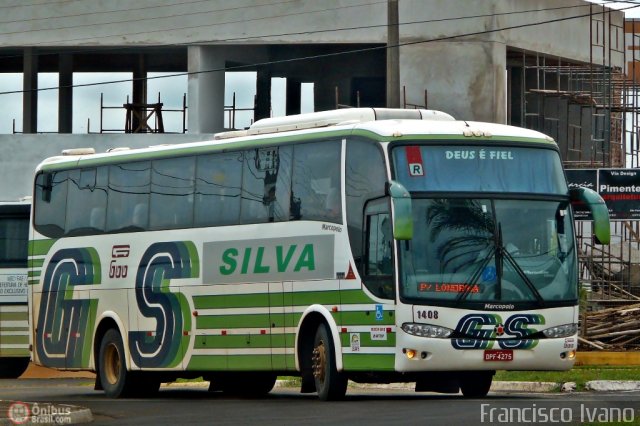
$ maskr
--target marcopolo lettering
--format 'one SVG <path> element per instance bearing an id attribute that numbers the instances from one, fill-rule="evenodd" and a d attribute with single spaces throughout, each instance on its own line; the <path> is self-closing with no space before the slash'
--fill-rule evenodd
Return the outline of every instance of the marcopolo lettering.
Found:
<path id="1" fill-rule="evenodd" d="M 204 252 L 205 264 L 203 270 L 204 280 L 208 283 L 261 282 L 272 280 L 280 281 L 290 279 L 330 279 L 334 277 L 334 235 L 320 235 L 319 236 L 300 238 L 296 237 L 288 238 L 229 241 L 204 243 Z"/>

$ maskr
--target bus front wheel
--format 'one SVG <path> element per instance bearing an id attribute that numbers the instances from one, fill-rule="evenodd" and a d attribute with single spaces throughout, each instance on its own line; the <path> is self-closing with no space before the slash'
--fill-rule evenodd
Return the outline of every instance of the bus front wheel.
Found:
<path id="1" fill-rule="evenodd" d="M 312 357 L 312 367 L 316 390 L 321 400 L 338 400 L 343 398 L 346 392 L 348 381 L 345 375 L 337 371 L 336 365 L 334 345 L 330 333 L 326 324 L 321 324 L 316 331 L 313 348 Z"/>
<path id="2" fill-rule="evenodd" d="M 476 372 L 467 372 L 460 380 L 460 388 L 463 395 L 469 398 L 478 398 L 485 397 L 489 392 L 495 372 L 493 371 L 478 371 Z"/>

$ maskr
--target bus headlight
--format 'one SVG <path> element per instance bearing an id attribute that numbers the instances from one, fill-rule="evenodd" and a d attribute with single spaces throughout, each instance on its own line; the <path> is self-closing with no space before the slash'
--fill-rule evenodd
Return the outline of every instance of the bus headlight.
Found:
<path id="1" fill-rule="evenodd" d="M 578 330 L 578 324 L 572 323 L 549 328 L 542 331 L 547 338 L 557 338 L 568 337 L 572 336 L 576 334 Z"/>
<path id="2" fill-rule="evenodd" d="M 402 326 L 402 330 L 409 334 L 422 337 L 439 338 L 446 338 L 452 334 L 453 330 L 445 327 L 437 326 L 428 324 L 414 323 L 404 323 Z"/>

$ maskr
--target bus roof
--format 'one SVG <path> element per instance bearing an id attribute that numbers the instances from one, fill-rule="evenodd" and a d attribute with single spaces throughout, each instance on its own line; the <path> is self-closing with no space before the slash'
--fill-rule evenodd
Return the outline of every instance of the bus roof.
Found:
<path id="1" fill-rule="evenodd" d="M 60 169 L 107 164 L 117 161 L 133 161 L 199 153 L 213 152 L 230 149 L 240 149 L 252 147 L 269 146 L 275 143 L 283 143 L 316 139 L 320 136 L 345 136 L 349 134 L 358 134 L 376 136 L 381 141 L 388 141 L 413 138 L 430 139 L 460 137 L 461 140 L 503 140 L 544 142 L 555 145 L 553 139 L 539 132 L 513 126 L 482 122 L 457 121 L 450 115 L 439 111 L 419 109 L 351 108 L 272 118 L 259 120 L 246 130 L 233 131 L 216 134 L 213 140 L 201 142 L 180 143 L 172 145 L 153 146 L 139 149 L 115 148 L 103 153 L 94 153 L 93 148 L 85 148 L 63 151 L 63 155 L 48 158 L 38 165 L 37 170 L 46 169 Z"/>

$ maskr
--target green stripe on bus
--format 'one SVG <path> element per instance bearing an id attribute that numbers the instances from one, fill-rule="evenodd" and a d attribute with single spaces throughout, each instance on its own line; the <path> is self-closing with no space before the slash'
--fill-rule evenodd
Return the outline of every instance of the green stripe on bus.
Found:
<path id="1" fill-rule="evenodd" d="M 360 343 L 361 347 L 395 347 L 396 341 L 396 333 L 386 333 L 386 340 L 372 340 L 370 332 L 360 332 Z M 352 333 L 349 332 L 340 334 L 341 346 L 348 348 L 351 346 L 350 337 Z"/>
<path id="2" fill-rule="evenodd" d="M 250 308 L 269 307 L 269 301 L 265 293 L 255 293 L 251 294 L 231 295 L 199 296 L 193 296 L 194 307 L 197 309 L 210 309 L 233 308 Z"/>
<path id="3" fill-rule="evenodd" d="M 95 327 L 95 320 L 97 312 L 98 299 L 90 299 L 89 304 L 89 320 L 84 330 L 87 336 L 90 336 Z M 80 367 L 85 368 L 89 366 L 92 348 L 91 344 L 92 338 L 85 338 L 82 350 L 82 359 Z"/>
<path id="4" fill-rule="evenodd" d="M 184 323 L 183 324 L 183 329 L 191 332 L 193 325 L 192 321 L 191 310 L 187 299 L 185 295 L 181 293 L 176 293 L 176 297 L 178 301 L 182 315 Z M 176 366 L 183 361 L 184 355 L 183 351 L 177 351 L 175 358 L 168 364 L 172 367 Z M 181 338 L 181 347 L 186 349 L 189 345 L 190 341 L 190 336 L 184 334 Z"/>
<path id="5" fill-rule="evenodd" d="M 14 326 L 8 326 L 10 327 L 5 326 L 4 327 L 2 323 L 0 323 L 0 337 L 3 331 L 4 332 L 11 332 L 20 331 L 25 332 L 23 331 L 28 331 L 29 329 L 28 325 L 26 323 L 24 327 Z"/>
<path id="6" fill-rule="evenodd" d="M 43 240 L 30 240 L 28 246 L 28 251 L 30 256 L 41 256 L 46 255 L 54 244 L 56 243 L 57 239 L 47 239 Z"/>
<path id="7" fill-rule="evenodd" d="M 194 349 L 221 349 L 244 348 L 285 348 L 287 344 L 287 339 L 285 334 L 268 334 L 262 335 L 258 334 L 244 335 L 203 335 L 197 336 L 194 340 Z M 290 340 L 293 344 L 294 334 L 290 334 Z"/>
<path id="8" fill-rule="evenodd" d="M 393 354 L 343 354 L 342 358 L 343 360 L 343 368 L 348 371 L 367 371 L 371 370 L 382 371 L 394 371 L 395 357 Z"/>
<path id="9" fill-rule="evenodd" d="M 0 335 L 0 346 L 8 344 L 22 344 L 28 347 L 29 341 L 29 336 L 25 335 L 16 336 L 14 335 Z"/>
<path id="10" fill-rule="evenodd" d="M 233 355 L 228 357 L 228 370 L 233 371 L 243 371 L 260 370 L 262 369 L 267 370 L 271 369 L 271 354 L 262 355 L 254 354 L 248 355 Z"/>
<path id="11" fill-rule="evenodd" d="M 28 312 L 4 312 L 0 311 L 0 322 L 3 321 L 28 321 Z"/>
<path id="12" fill-rule="evenodd" d="M 199 277 L 200 265 L 200 259 L 197 248 L 193 242 L 189 241 L 184 241 L 185 245 L 187 249 L 189 258 L 191 262 L 191 268 L 192 274 L 191 278 L 195 278 Z"/>
<path id="13" fill-rule="evenodd" d="M 28 284 L 31 285 L 37 285 L 39 283 L 39 279 L 35 279 L 33 280 L 28 280 Z"/>
<path id="14" fill-rule="evenodd" d="M 42 268 L 42 267 L 44 263 L 44 259 L 40 259 L 30 258 L 28 261 L 28 267 L 31 268 Z"/>
<path id="15" fill-rule="evenodd" d="M 28 358 L 30 355 L 28 347 L 26 348 L 8 348 L 0 349 L 0 357 L 24 357 Z"/>
<path id="16" fill-rule="evenodd" d="M 270 336 L 266 335 L 248 335 L 200 336 L 196 339 L 194 349 L 213 348 L 225 349 L 252 348 L 266 348 L 270 347 Z"/>
<path id="17" fill-rule="evenodd" d="M 267 329 L 270 325 L 270 314 L 246 314 L 242 315 L 222 315 L 200 316 L 196 317 L 196 329 L 222 329 L 245 328 L 257 328 L 262 327 Z"/>
<path id="18" fill-rule="evenodd" d="M 41 270 L 37 269 L 33 270 L 29 270 L 27 274 L 29 278 L 38 277 L 42 276 L 41 275 Z"/>
<path id="19" fill-rule="evenodd" d="M 333 305 L 340 305 L 340 293 L 337 291 L 326 291 L 324 292 L 296 292 L 292 293 L 292 301 L 294 306 L 301 306 L 299 305 L 307 306 L 312 304 Z"/>
<path id="20" fill-rule="evenodd" d="M 227 355 L 195 355 L 191 357 L 191 358 L 186 368 L 188 370 L 211 371 L 216 371 L 214 370 L 222 371 L 226 370 L 227 366 Z"/>
<path id="21" fill-rule="evenodd" d="M 269 307 L 269 300 L 276 302 L 273 306 L 307 306 L 313 304 L 333 305 L 346 304 L 370 304 L 374 302 L 361 290 L 346 290 L 341 292 L 337 291 L 319 291 L 286 293 L 285 295 L 289 300 L 286 305 L 281 294 L 271 294 L 269 299 L 265 298 L 267 293 L 258 293 L 234 295 L 217 295 L 193 296 L 194 306 L 197 309 L 245 308 Z"/>
<path id="22" fill-rule="evenodd" d="M 290 367 L 287 369 L 294 371 L 295 369 L 295 356 L 292 354 L 272 354 L 272 361 L 274 366 L 285 366 Z"/>

